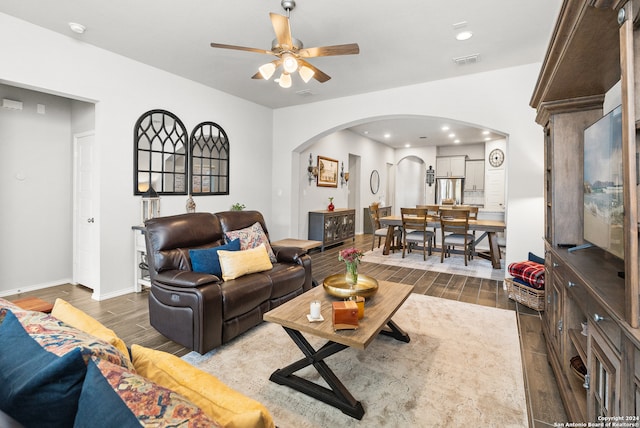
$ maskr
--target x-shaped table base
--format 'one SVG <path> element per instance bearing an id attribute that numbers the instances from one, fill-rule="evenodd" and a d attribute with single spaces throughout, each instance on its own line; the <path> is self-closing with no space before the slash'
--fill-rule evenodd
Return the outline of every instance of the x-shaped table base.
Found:
<path id="1" fill-rule="evenodd" d="M 344 413 L 359 420 L 363 417 L 365 413 L 361 403 L 355 399 L 324 361 L 324 359 L 348 347 L 347 345 L 329 341 L 317 350 L 305 339 L 301 332 L 287 327 L 283 327 L 306 357 L 299 360 L 282 369 L 278 369 L 270 376 L 270 380 L 276 383 L 287 386 L 315 398 L 339 409 Z M 294 373 L 312 364 L 330 388 L 326 388 L 308 380 L 295 375 Z M 411 337 L 391 320 L 387 324 L 389 330 L 383 329 L 380 333 L 408 343 Z"/>

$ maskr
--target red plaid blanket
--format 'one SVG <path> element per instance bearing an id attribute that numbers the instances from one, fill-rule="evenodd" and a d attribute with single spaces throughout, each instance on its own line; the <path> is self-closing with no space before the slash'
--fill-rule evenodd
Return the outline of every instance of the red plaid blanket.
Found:
<path id="1" fill-rule="evenodd" d="M 544 289 L 544 265 L 530 261 L 519 262 L 511 263 L 508 268 L 509 274 L 514 277 L 522 280 L 536 289 Z"/>

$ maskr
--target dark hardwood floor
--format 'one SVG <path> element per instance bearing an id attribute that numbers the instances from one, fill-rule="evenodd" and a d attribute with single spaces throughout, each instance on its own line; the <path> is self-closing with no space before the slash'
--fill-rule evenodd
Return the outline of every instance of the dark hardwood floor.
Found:
<path id="1" fill-rule="evenodd" d="M 551 427 L 556 422 L 566 422 L 566 418 L 553 373 L 548 363 L 542 329 L 540 313 L 515 302 L 509 299 L 501 281 L 478 278 L 384 265 L 362 263 L 359 269 L 361 273 L 374 276 L 378 279 L 414 285 L 414 292 L 421 294 L 516 311 L 517 315 L 531 427 Z M 150 326 L 148 318 L 147 290 L 98 302 L 91 299 L 91 290 L 79 285 L 64 284 L 45 289 L 6 297 L 9 301 L 28 296 L 36 296 L 51 302 L 60 297 L 86 312 L 114 331 L 129 345 L 134 343 L 172 353 L 181 356 L 190 351 L 167 339 Z M 328 275 L 344 272 L 344 263 L 337 260 L 338 252 L 352 244 L 348 242 L 337 247 L 329 248 L 322 252 L 315 250 L 310 251 L 314 279 L 320 282 Z M 364 250 L 371 247 L 371 235 L 357 235 L 354 245 Z"/>

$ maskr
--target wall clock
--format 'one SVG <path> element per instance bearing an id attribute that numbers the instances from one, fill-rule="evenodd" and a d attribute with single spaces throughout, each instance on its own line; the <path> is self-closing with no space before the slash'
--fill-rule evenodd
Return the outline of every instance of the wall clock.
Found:
<path id="1" fill-rule="evenodd" d="M 505 156 L 504 157 L 504 152 L 500 149 L 496 148 L 491 151 L 489 157 L 489 161 L 492 167 L 499 167 L 503 164 Z"/>

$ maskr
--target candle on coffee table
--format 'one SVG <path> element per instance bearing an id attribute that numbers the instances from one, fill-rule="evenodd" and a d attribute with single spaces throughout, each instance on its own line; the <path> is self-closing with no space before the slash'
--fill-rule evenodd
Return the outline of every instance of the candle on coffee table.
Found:
<path id="1" fill-rule="evenodd" d="M 315 300 L 311 302 L 310 307 L 310 317 L 313 319 L 319 319 L 321 315 L 321 302 L 317 300 Z"/>

